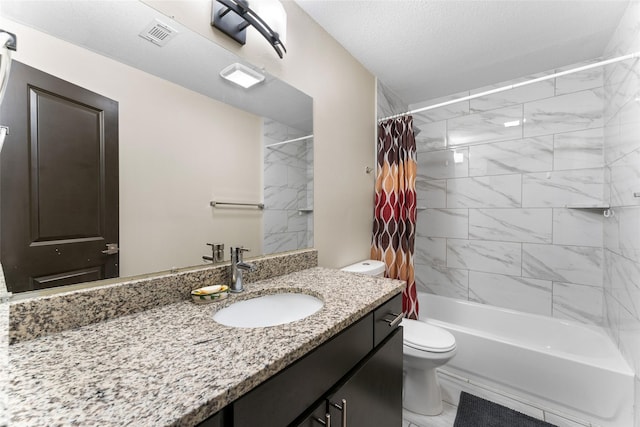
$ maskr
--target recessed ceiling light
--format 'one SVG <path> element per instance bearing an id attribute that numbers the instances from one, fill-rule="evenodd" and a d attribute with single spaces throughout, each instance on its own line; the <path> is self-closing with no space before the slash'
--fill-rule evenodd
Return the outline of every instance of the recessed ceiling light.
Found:
<path id="1" fill-rule="evenodd" d="M 265 76 L 250 68 L 238 63 L 234 63 L 221 71 L 220 76 L 227 80 L 244 88 L 247 89 L 265 80 Z"/>

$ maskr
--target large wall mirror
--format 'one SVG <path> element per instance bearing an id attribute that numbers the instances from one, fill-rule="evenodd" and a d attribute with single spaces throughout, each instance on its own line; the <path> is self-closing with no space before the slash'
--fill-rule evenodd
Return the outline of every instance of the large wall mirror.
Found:
<path id="1" fill-rule="evenodd" d="M 118 243 L 117 264 L 119 278 L 136 276 L 206 264 L 202 257 L 212 255 L 207 243 L 224 243 L 226 260 L 229 246 L 249 246 L 252 256 L 313 247 L 313 100 L 306 94 L 250 64 L 220 46 L 146 4 L 135 0 L 116 1 L 52 0 L 46 1 L 4 1 L 0 4 L 1 26 L 18 35 L 18 50 L 14 58 L 21 63 L 117 102 L 119 191 L 118 202 L 119 235 Z M 54 289 L 38 293 L 56 292 L 82 280 L 72 280 L 76 271 L 39 273 L 25 286 L 12 290 L 12 273 L 17 268 L 14 259 L 5 258 L 6 239 L 1 235 L 4 268 L 9 290 L 14 293 L 49 288 L 45 282 L 57 282 Z M 10 144 L 28 143 L 31 151 L 40 149 L 30 129 L 22 137 L 12 131 L 7 138 L 0 163 L 0 197 L 11 190 L 15 178 L 6 175 Z M 239 62 L 263 74 L 266 80 L 248 90 L 220 78 L 220 70 Z M 62 259 L 70 252 L 68 243 L 74 236 L 51 234 L 46 251 Z M 11 99 L 4 98 L 0 123 L 5 120 Z M 150 40 L 157 31 L 172 33 L 164 40 Z M 86 255 L 88 260 L 112 255 L 100 252 Z M 45 191 L 30 181 L 29 191 Z M 38 223 L 38 216 L 30 212 L 32 225 Z M 65 274 L 70 278 L 66 283 L 57 279 Z M 39 240 L 29 246 L 47 246 Z M 63 204 L 58 209 L 73 209 Z M 79 238 L 96 240 L 90 235 Z"/>

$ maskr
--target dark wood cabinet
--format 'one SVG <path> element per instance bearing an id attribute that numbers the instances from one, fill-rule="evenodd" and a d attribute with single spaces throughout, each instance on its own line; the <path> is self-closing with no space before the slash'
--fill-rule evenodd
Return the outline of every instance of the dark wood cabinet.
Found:
<path id="1" fill-rule="evenodd" d="M 249 392 L 200 425 L 222 427 L 282 427 L 289 426 L 316 427 L 327 424 L 327 414 L 333 427 L 352 427 L 382 425 L 389 427 L 402 426 L 402 330 L 394 320 L 401 311 L 401 295 L 397 295 L 374 310 L 346 329 L 300 359 L 284 370 Z M 216 424 L 209 423 L 216 415 L 220 421 Z"/>
<path id="2" fill-rule="evenodd" d="M 400 329 L 396 329 L 346 381 L 346 382 L 328 397 L 327 408 L 330 415 L 332 427 L 402 426 L 402 333 Z"/>

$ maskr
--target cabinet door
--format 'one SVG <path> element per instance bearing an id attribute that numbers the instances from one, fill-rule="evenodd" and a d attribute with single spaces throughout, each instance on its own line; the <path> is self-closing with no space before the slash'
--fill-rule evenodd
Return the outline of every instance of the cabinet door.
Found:
<path id="1" fill-rule="evenodd" d="M 397 328 L 373 353 L 368 359 L 345 384 L 329 397 L 329 408 L 332 427 L 369 427 L 373 426 L 398 427 L 402 426 L 402 328 Z M 346 420 L 344 408 L 340 409 L 336 406 L 346 406 Z"/>
<path id="2" fill-rule="evenodd" d="M 233 427 L 280 427 L 289 425 L 311 407 L 348 373 L 356 367 L 373 350 L 373 314 L 368 314 L 356 323 L 251 391 L 233 403 Z"/>
<path id="3" fill-rule="evenodd" d="M 295 424 L 298 427 L 320 427 L 330 425 L 329 415 L 327 412 L 326 401 L 324 401 L 316 407 L 309 416 L 305 418 L 302 422 Z"/>

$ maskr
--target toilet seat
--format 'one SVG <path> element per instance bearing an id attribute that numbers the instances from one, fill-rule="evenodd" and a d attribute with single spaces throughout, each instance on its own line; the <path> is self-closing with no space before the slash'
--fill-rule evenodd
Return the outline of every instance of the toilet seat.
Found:
<path id="1" fill-rule="evenodd" d="M 403 344 L 408 347 L 422 351 L 436 353 L 444 353 L 453 350 L 456 346 L 455 337 L 448 331 L 442 328 L 420 321 L 404 318 L 401 323 L 403 327 Z"/>

